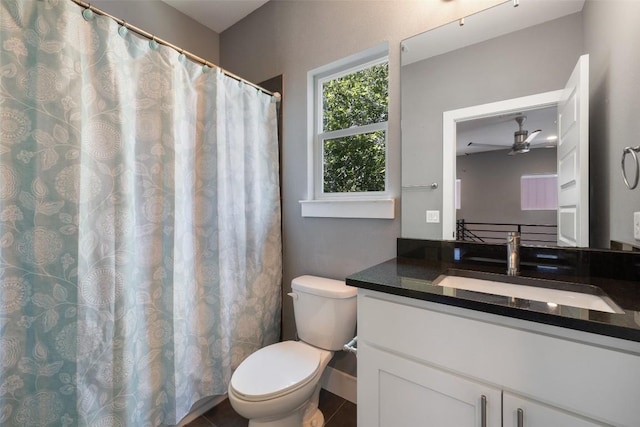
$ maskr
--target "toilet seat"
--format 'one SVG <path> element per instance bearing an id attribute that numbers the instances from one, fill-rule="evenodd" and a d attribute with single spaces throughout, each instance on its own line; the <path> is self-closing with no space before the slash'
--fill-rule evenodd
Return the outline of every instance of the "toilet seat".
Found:
<path id="1" fill-rule="evenodd" d="M 317 349 L 307 344 L 297 341 L 284 341 L 263 348 L 252 354 L 242 362 L 232 376 L 230 385 L 233 391 L 241 398 L 248 401 L 265 401 L 290 393 L 310 382 L 316 375 L 319 369 L 321 352 Z"/>

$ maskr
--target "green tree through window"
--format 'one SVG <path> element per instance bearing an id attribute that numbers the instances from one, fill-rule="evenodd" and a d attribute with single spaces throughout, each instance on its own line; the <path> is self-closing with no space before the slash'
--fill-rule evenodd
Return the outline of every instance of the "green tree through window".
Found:
<path id="1" fill-rule="evenodd" d="M 380 192 L 385 191 L 386 179 L 386 123 L 388 119 L 388 62 L 383 62 L 346 74 L 322 82 L 322 121 L 323 193 Z"/>

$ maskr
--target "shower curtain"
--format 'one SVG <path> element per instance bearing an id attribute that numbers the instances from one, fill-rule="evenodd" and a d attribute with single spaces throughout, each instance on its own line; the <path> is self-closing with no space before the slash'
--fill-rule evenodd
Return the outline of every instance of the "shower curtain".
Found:
<path id="1" fill-rule="evenodd" d="M 201 397 L 225 393 L 233 369 L 250 353 L 279 339 L 281 249 L 276 106 L 273 98 L 214 69 L 198 65 L 172 49 L 137 36 L 110 19 L 89 12 L 68 0 L 0 0 L 0 426 L 140 426 L 175 425 Z"/>

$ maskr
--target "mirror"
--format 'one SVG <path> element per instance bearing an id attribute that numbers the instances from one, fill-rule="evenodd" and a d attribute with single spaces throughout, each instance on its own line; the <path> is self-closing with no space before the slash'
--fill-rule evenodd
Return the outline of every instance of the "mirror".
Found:
<path id="1" fill-rule="evenodd" d="M 506 231 L 520 230 L 522 244 L 556 245 L 558 238 L 557 213 L 558 200 L 557 169 L 557 105 L 512 113 L 492 113 L 486 117 L 456 122 L 456 140 L 442 142 L 456 144 L 456 177 L 454 214 L 456 219 L 456 240 L 481 241 L 487 243 L 503 243 Z M 489 174 L 488 170 L 501 172 Z"/>
<path id="2" fill-rule="evenodd" d="M 640 39 L 640 29 L 631 17 L 640 15 L 640 2 L 587 0 L 554 2 L 520 0 L 517 8 L 511 0 L 466 18 L 463 26 L 457 21 L 402 41 L 401 71 L 402 105 L 402 238 L 443 239 L 443 230 L 455 228 L 456 210 L 447 216 L 442 194 L 454 191 L 456 173 L 459 179 L 464 172 L 451 171 L 452 178 L 445 180 L 442 175 L 454 166 L 444 160 L 447 150 L 455 154 L 456 148 L 443 145 L 445 113 L 511 100 L 556 93 L 562 90 L 581 56 L 589 53 L 589 136 L 588 188 L 588 243 L 593 248 L 616 248 L 620 245 L 640 246 L 633 233 L 633 213 L 640 210 L 640 192 L 628 190 L 622 179 L 620 160 L 624 147 L 637 145 L 637 137 L 640 133 L 640 100 L 635 69 L 640 71 L 640 52 L 633 49 L 630 41 Z M 514 178 L 503 178 L 507 169 L 527 156 L 534 157 L 543 149 L 511 157 L 504 154 L 513 144 L 518 125 L 514 116 L 533 115 L 533 109 L 524 107 L 492 120 L 514 120 L 509 133 L 500 143 L 509 145 L 503 151 L 504 160 L 488 162 L 475 167 L 489 183 L 503 181 L 514 182 Z M 462 206 L 458 213 L 471 220 L 477 217 L 480 222 L 501 222 L 506 219 L 472 212 Z M 501 192 L 495 184 L 488 184 L 474 191 L 487 201 Z M 465 145 L 465 127 L 476 125 L 470 121 L 455 126 L 462 138 L 456 139 L 456 145 Z M 529 116 L 522 129 L 533 132 L 539 128 Z M 486 152 L 466 156 L 462 163 L 474 156 L 497 156 Z M 532 244 L 555 245 L 553 241 Z M 547 210 L 545 219 L 535 221 L 549 222 Z M 437 189 L 432 189 L 431 183 L 438 183 Z M 547 174 L 539 170 L 530 174 Z M 434 210 L 439 221 L 434 222 Z M 461 195 L 465 186 L 463 179 Z"/>

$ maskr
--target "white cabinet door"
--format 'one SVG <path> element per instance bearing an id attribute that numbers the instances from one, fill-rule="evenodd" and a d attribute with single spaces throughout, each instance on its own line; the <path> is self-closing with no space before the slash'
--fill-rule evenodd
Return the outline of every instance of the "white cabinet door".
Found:
<path id="1" fill-rule="evenodd" d="M 358 351 L 358 425 L 369 427 L 501 427 L 501 394 L 500 390 L 370 346 L 365 342 L 359 342 Z"/>
<path id="2" fill-rule="evenodd" d="M 517 396 L 504 391 L 503 397 L 504 427 L 586 427 L 607 426 L 610 424 L 604 424 L 549 406 Z"/>

